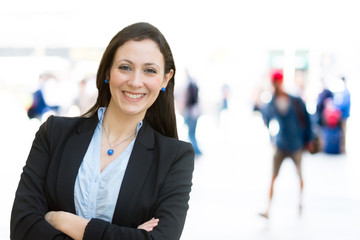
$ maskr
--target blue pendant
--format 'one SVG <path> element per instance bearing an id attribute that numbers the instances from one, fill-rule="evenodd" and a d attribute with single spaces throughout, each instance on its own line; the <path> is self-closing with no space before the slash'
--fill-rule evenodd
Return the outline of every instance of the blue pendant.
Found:
<path id="1" fill-rule="evenodd" d="M 111 155 L 109 156 L 113 155 L 114 151 L 113 149 L 110 149 L 107 151 L 108 155 Z"/>

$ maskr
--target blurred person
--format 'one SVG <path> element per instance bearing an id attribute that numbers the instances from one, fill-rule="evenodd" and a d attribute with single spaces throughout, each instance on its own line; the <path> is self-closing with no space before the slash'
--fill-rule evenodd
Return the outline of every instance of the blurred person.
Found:
<path id="1" fill-rule="evenodd" d="M 228 84 L 224 83 L 221 88 L 222 96 L 222 105 L 221 103 L 220 111 L 224 111 L 228 110 L 228 104 L 230 92 L 230 86 Z"/>
<path id="2" fill-rule="evenodd" d="M 321 81 L 323 89 L 322 90 L 319 94 L 317 100 L 315 116 L 315 120 L 318 126 L 324 126 L 325 122 L 325 121 L 323 118 L 323 112 L 325 108 L 325 104 L 328 99 L 333 99 L 334 95 L 332 91 L 328 89 L 325 83 L 325 81 L 322 77 Z"/>
<path id="3" fill-rule="evenodd" d="M 96 101 L 97 97 L 96 80 L 94 77 L 85 77 L 79 84 L 79 93 L 77 98 L 75 101 L 76 105 L 79 107 L 80 113 L 81 114 L 83 114 L 87 112 L 93 105 Z"/>
<path id="4" fill-rule="evenodd" d="M 343 85 L 343 90 L 335 94 L 334 99 L 335 103 L 340 110 L 341 112 L 341 130 L 342 134 L 341 141 L 341 152 L 344 153 L 346 152 L 346 137 L 347 125 L 347 121 L 350 116 L 351 103 L 350 92 L 347 86 L 346 79 L 345 75 L 340 77 Z"/>
<path id="5" fill-rule="evenodd" d="M 174 85 L 175 65 L 169 45 L 160 31 L 149 23 L 137 23 L 126 27 L 113 37 L 106 49 L 99 66 L 96 82 L 98 90 L 98 97 L 94 106 L 85 114 L 80 117 L 69 118 L 51 116 L 40 128 L 36 135 L 20 180 L 14 201 L 11 217 L 11 239 L 45 240 L 50 239 L 180 239 L 188 208 L 189 195 L 191 190 L 194 165 L 194 151 L 190 143 L 183 142 L 178 139 L 174 106 Z"/>
<path id="6" fill-rule="evenodd" d="M 333 99 L 334 95 L 334 94 L 328 87 L 324 78 L 321 78 L 320 80 L 322 88 L 320 92 L 317 97 L 316 104 L 316 110 L 312 117 L 312 121 L 314 122 L 314 129 L 317 133 L 319 137 L 319 145 L 320 151 L 324 151 L 324 148 L 326 144 L 326 141 L 324 132 L 324 128 L 326 128 L 326 120 L 324 117 L 324 112 L 326 105 L 327 102 Z"/>
<path id="7" fill-rule="evenodd" d="M 277 70 L 272 73 L 271 80 L 274 92 L 271 100 L 262 110 L 262 112 L 266 126 L 269 127 L 270 121 L 274 118 L 278 123 L 279 127 L 279 131 L 275 137 L 274 153 L 273 158 L 273 168 L 272 177 L 270 185 L 269 198 L 267 209 L 259 215 L 269 219 L 269 214 L 274 191 L 274 184 L 279 172 L 281 165 L 286 158 L 291 158 L 295 164 L 299 180 L 300 186 L 299 213 L 301 213 L 302 207 L 303 177 L 301 169 L 302 157 L 302 153 L 305 145 L 311 144 L 311 130 L 310 117 L 307 111 L 304 103 L 302 99 L 298 97 L 292 96 L 285 92 L 283 88 L 283 74 L 281 70 Z M 306 126 L 301 123 L 302 121 L 306 122 Z"/>
<path id="8" fill-rule="evenodd" d="M 223 83 L 221 87 L 221 99 L 219 108 L 217 112 L 216 118 L 217 122 L 222 129 L 221 132 L 225 134 L 225 136 L 222 138 L 225 139 L 226 137 L 226 133 L 227 135 L 229 124 L 229 99 L 231 91 L 231 90 L 230 86 L 226 83 Z"/>
<path id="9" fill-rule="evenodd" d="M 196 132 L 198 120 L 201 114 L 201 111 L 199 103 L 199 93 L 198 95 L 199 90 L 198 86 L 194 79 L 190 75 L 188 71 L 186 69 L 187 84 L 185 92 L 185 107 L 183 112 L 184 120 L 185 122 L 188 127 L 188 136 L 191 143 L 194 149 L 196 157 L 202 155 L 202 153 L 198 145 L 196 136 Z"/>
<path id="10" fill-rule="evenodd" d="M 48 93 L 49 85 L 54 85 L 54 82 L 58 82 L 55 76 L 51 74 L 47 73 L 46 73 L 39 75 L 39 85 L 38 90 L 35 91 L 32 96 L 32 104 L 28 110 L 27 111 L 28 117 L 31 119 L 36 118 L 40 120 L 41 121 L 43 121 L 42 117 L 49 114 L 49 112 L 52 114 L 58 114 L 59 109 L 59 105 L 53 104 L 54 102 L 48 99 L 52 95 Z"/>
<path id="11" fill-rule="evenodd" d="M 324 104 L 323 117 L 324 123 L 322 127 L 323 147 L 323 152 L 331 154 L 341 154 L 341 146 L 342 134 L 341 125 L 342 113 L 339 107 L 334 103 L 334 99 L 328 98 Z"/>

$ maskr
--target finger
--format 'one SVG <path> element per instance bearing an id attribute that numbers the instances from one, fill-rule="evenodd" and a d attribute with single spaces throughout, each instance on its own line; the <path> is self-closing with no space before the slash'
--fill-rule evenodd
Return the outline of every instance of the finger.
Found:
<path id="1" fill-rule="evenodd" d="M 145 225 L 148 227 L 154 227 L 158 225 L 158 222 L 152 222 Z"/>
<path id="2" fill-rule="evenodd" d="M 49 211 L 50 212 L 46 213 L 44 217 L 45 217 L 45 220 L 49 222 L 54 213 L 55 212 Z"/>
<path id="3" fill-rule="evenodd" d="M 159 219 L 152 218 L 152 219 L 138 226 L 138 229 L 142 229 L 147 231 L 148 232 L 152 231 L 154 227 L 156 227 L 158 225 Z"/>
<path id="4" fill-rule="evenodd" d="M 139 226 L 144 227 L 154 227 L 158 225 L 158 221 L 153 221 L 155 222 L 147 222 Z"/>
<path id="5" fill-rule="evenodd" d="M 151 218 L 153 219 L 151 219 L 148 221 L 142 224 L 149 224 L 158 223 L 159 221 L 159 219 Z"/>
<path id="6" fill-rule="evenodd" d="M 144 230 L 148 232 L 152 231 L 154 227 L 146 226 L 139 226 L 138 229 L 140 229 Z"/>
<path id="7" fill-rule="evenodd" d="M 159 219 L 153 218 L 147 222 L 155 223 L 153 222 L 158 223 L 159 221 Z"/>

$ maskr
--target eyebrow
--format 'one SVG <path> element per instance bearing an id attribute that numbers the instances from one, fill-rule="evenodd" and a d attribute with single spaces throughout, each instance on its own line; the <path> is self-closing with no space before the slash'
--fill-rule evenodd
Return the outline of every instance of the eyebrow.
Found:
<path id="1" fill-rule="evenodd" d="M 115 62 L 116 63 L 117 63 L 121 61 L 123 61 L 127 62 L 131 64 L 132 64 L 134 63 L 130 60 L 126 59 L 120 59 Z M 146 66 L 150 66 L 154 65 L 160 68 L 160 66 L 159 65 L 155 63 L 150 62 L 148 63 L 143 64 Z"/>

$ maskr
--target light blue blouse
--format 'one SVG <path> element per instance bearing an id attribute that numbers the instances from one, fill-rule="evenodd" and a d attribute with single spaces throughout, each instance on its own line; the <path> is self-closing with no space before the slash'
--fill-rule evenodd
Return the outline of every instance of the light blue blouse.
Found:
<path id="1" fill-rule="evenodd" d="M 110 222 L 112 221 L 113 216 L 118 196 L 125 172 L 134 144 L 136 138 L 133 139 L 123 153 L 122 153 L 101 172 L 100 171 L 100 154 L 101 142 L 102 124 L 103 118 L 106 108 L 103 107 L 98 110 L 99 121 L 81 165 L 79 169 L 75 184 L 74 194 L 75 208 L 77 215 L 89 220 L 92 218 L 98 218 Z M 141 121 L 137 127 L 137 134 L 142 125 Z"/>

